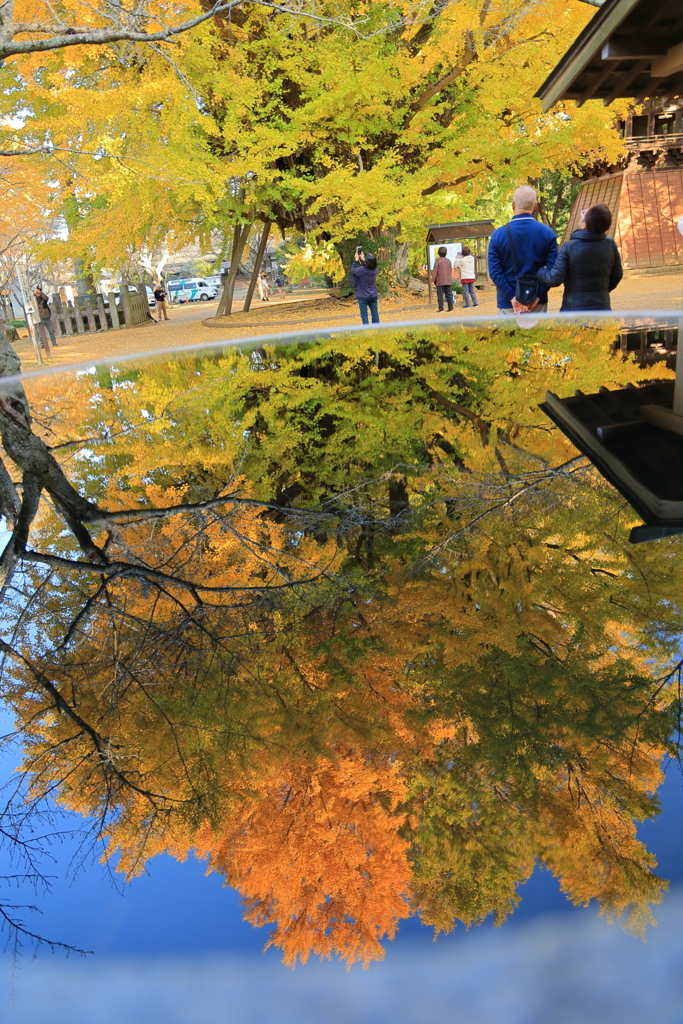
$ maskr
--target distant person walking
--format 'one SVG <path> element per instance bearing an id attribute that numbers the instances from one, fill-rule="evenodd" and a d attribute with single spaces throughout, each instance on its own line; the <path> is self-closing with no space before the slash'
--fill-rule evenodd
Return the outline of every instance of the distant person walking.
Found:
<path id="1" fill-rule="evenodd" d="M 162 286 L 161 282 L 159 282 L 154 290 L 154 295 L 156 308 L 158 315 L 158 322 L 161 322 L 163 313 L 163 320 L 169 320 L 166 304 L 166 293 Z"/>
<path id="2" fill-rule="evenodd" d="M 52 320 L 52 316 L 48 297 L 39 287 L 34 290 L 38 312 L 39 322 L 43 330 L 42 333 L 41 347 L 45 348 L 48 337 L 53 346 L 57 346 Z"/>
<path id="3" fill-rule="evenodd" d="M 521 186 L 515 191 L 512 202 L 513 216 L 509 224 L 497 229 L 491 236 L 488 253 L 489 274 L 497 289 L 497 301 L 498 311 L 505 314 L 547 311 L 547 287 L 538 281 L 537 272 L 542 266 L 551 270 L 557 257 L 557 239 L 551 228 L 537 221 L 534 215 L 538 205 L 536 191 L 528 186 Z"/>
<path id="4" fill-rule="evenodd" d="M 264 272 L 261 272 L 257 280 L 257 285 L 260 299 L 263 303 L 269 301 L 269 286 Z"/>
<path id="5" fill-rule="evenodd" d="M 286 298 L 285 291 L 285 277 L 279 272 L 275 278 L 275 284 L 277 288 L 278 292 L 278 297 L 283 300 Z"/>
<path id="6" fill-rule="evenodd" d="M 477 307 L 479 306 L 475 288 L 476 276 L 476 271 L 475 258 L 468 246 L 463 246 L 462 251 L 462 255 L 454 260 L 454 266 L 461 270 L 461 283 L 463 291 L 463 308 L 470 308 L 470 298 L 472 306 Z"/>
<path id="7" fill-rule="evenodd" d="M 372 323 L 379 323 L 377 281 L 378 272 L 376 259 L 372 253 L 363 253 L 362 247 L 357 247 L 351 270 L 356 289 L 356 296 L 359 306 L 362 323 L 368 324 L 368 311 L 370 312 Z"/>
<path id="8" fill-rule="evenodd" d="M 612 221 L 612 214 L 606 204 L 595 204 L 582 212 L 580 228 L 572 233 L 569 240 L 563 245 L 552 268 L 540 268 L 537 276 L 544 286 L 551 288 L 564 283 L 564 293 L 560 311 L 611 310 L 610 292 L 614 290 L 622 279 L 623 271 L 620 255 L 613 238 L 607 235 Z"/>
<path id="9" fill-rule="evenodd" d="M 434 265 L 432 277 L 432 283 L 436 286 L 438 307 L 439 312 L 444 312 L 444 302 L 445 300 L 449 312 L 453 310 L 454 306 L 452 282 L 453 280 L 453 266 L 451 262 L 447 257 L 447 249 L 444 245 L 438 248 L 438 255 Z"/>

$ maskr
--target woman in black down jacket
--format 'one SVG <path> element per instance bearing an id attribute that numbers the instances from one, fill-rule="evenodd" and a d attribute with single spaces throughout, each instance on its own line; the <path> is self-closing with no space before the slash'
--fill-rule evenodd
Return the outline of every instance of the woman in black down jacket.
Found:
<path id="1" fill-rule="evenodd" d="M 547 288 L 565 284 L 561 311 L 611 310 L 610 293 L 616 288 L 624 275 L 619 252 L 613 238 L 606 235 L 612 220 L 611 212 L 605 204 L 597 204 L 582 212 L 581 230 L 574 231 L 560 250 L 552 269 L 542 268 L 538 270 L 538 278 Z"/>

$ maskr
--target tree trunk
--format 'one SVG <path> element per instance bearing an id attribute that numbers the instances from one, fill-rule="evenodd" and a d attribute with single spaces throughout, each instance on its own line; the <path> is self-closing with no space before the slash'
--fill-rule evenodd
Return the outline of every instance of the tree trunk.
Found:
<path id="1" fill-rule="evenodd" d="M 251 278 L 243 308 L 244 313 L 249 311 L 258 279 L 270 232 L 271 225 L 271 221 L 265 221 L 252 272 Z"/>
<path id="2" fill-rule="evenodd" d="M 402 242 L 397 244 L 394 260 L 394 271 L 396 284 L 400 286 L 406 286 L 408 279 L 407 268 L 410 248 L 408 242 Z"/>
<path id="3" fill-rule="evenodd" d="M 237 224 L 234 231 L 230 271 L 227 278 L 215 317 L 230 315 L 232 311 L 232 304 L 235 284 L 243 251 L 251 228 L 250 224 L 241 225 Z"/>
<path id="4" fill-rule="evenodd" d="M 32 432 L 30 408 L 21 382 L 5 383 L 3 377 L 18 374 L 21 370 L 20 360 L 7 337 L 4 327 L 0 324 L 0 434 L 5 451 L 24 476 L 29 475 L 35 480 L 40 488 L 48 491 L 57 504 L 79 518 L 87 519 L 96 518 L 98 511 L 97 506 L 82 497 L 69 482 L 46 444 Z"/>
<path id="5" fill-rule="evenodd" d="M 80 259 L 74 259 L 74 269 L 77 282 L 77 290 L 79 295 L 86 295 L 90 292 L 94 291 L 95 287 L 93 277 L 91 273 L 86 273 L 84 269 L 84 262 Z"/>

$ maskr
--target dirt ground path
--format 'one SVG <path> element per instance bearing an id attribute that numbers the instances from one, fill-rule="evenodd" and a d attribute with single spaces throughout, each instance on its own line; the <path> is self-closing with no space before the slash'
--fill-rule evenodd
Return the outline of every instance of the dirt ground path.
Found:
<path id="1" fill-rule="evenodd" d="M 203 321 L 216 315 L 217 302 L 181 306 L 171 309 L 169 322 L 150 322 L 137 328 L 61 338 L 47 365 L 63 365 L 179 348 L 206 343 L 214 343 L 246 337 L 263 336 L 360 324 L 357 304 L 353 299 L 335 300 L 320 291 L 282 301 L 274 299 L 267 303 L 258 303 L 248 314 L 239 311 L 215 325 L 206 325 Z M 664 274 L 657 276 L 627 277 L 613 294 L 613 309 L 618 310 L 680 310 L 683 282 L 680 274 Z M 379 303 L 381 323 L 428 319 L 463 319 L 471 316 L 496 313 L 495 291 L 489 288 L 479 293 L 480 305 L 478 309 L 463 309 L 460 303 L 452 313 L 439 314 L 435 303 L 431 306 L 421 297 L 406 296 L 403 301 L 383 300 Z M 36 369 L 35 356 L 28 340 L 22 339 L 15 346 L 25 370 Z M 561 302 L 561 292 L 553 291 L 548 312 L 558 312 Z"/>

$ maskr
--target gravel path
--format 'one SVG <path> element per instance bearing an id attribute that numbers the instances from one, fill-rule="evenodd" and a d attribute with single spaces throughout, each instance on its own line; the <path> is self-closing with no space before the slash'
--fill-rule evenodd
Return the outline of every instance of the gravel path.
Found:
<path id="1" fill-rule="evenodd" d="M 355 300 L 333 300 L 321 292 L 316 295 L 258 304 L 249 313 L 237 312 L 217 324 L 207 325 L 201 321 L 215 316 L 217 302 L 187 305 L 171 309 L 169 322 L 150 322 L 137 328 L 74 336 L 60 340 L 49 365 L 61 365 L 182 347 L 231 339 L 283 333 L 358 324 L 360 320 Z M 613 295 L 614 310 L 639 309 L 680 310 L 683 283 L 679 274 L 626 278 Z M 465 319 L 471 315 L 496 314 L 495 290 L 489 288 L 479 293 L 480 308 L 466 310 L 460 305 L 451 313 L 439 314 L 435 303 L 431 305 L 415 296 L 406 296 L 405 301 L 381 300 L 379 309 L 382 323 L 427 319 Z M 29 340 L 21 340 L 15 345 L 25 370 L 35 369 L 35 358 Z M 549 312 L 558 312 L 561 302 L 561 292 L 555 291 L 551 295 Z"/>

